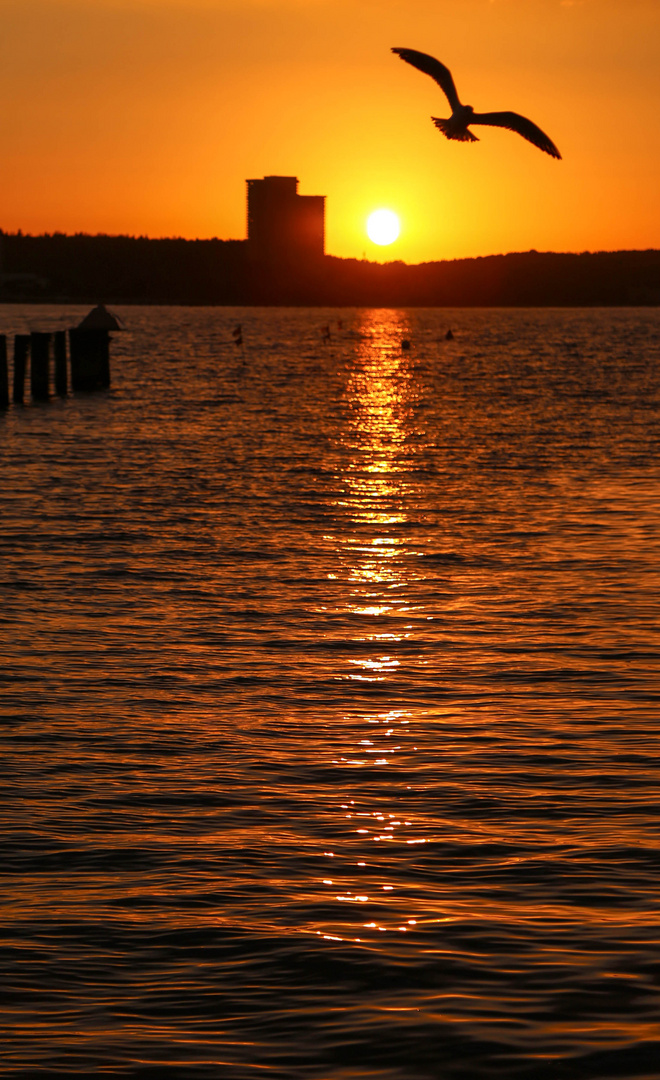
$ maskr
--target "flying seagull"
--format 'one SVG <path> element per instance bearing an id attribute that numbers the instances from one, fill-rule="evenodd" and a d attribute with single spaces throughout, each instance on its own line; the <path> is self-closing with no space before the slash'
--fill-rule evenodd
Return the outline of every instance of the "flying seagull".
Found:
<path id="1" fill-rule="evenodd" d="M 507 111 L 503 112 L 475 113 L 472 106 L 462 105 L 459 99 L 452 76 L 448 68 L 431 56 L 415 50 L 406 48 L 393 48 L 392 51 L 409 64 L 432 77 L 444 92 L 452 109 L 452 115 L 448 120 L 432 117 L 433 123 L 447 138 L 462 141 L 480 141 L 468 128 L 475 124 L 501 127 L 516 132 L 543 151 L 558 159 L 562 157 L 552 140 L 533 122 L 514 112 Z"/>

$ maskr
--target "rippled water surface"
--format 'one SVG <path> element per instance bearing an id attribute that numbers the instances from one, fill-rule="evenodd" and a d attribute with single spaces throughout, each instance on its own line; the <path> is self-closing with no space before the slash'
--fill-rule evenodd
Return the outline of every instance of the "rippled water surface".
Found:
<path id="1" fill-rule="evenodd" d="M 112 391 L 11 408 L 1 419 L 0 615 L 2 708 L 1 917 L 3 942 L 2 1077 L 100 1076 L 304 1080 L 660 1078 L 660 904 L 658 718 L 660 310 L 528 311 L 325 311 L 131 308 L 121 311 L 130 329 L 112 340 Z M 83 309 L 2 307 L 0 328 L 13 332 L 75 325 Z M 243 349 L 231 339 L 237 321 L 243 324 Z"/>

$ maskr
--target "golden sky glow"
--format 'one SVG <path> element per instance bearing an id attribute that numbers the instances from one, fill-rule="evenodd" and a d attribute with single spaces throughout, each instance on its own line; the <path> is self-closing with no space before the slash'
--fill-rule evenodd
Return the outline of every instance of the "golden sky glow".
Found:
<path id="1" fill-rule="evenodd" d="M 531 249 L 571 251 L 660 247 L 660 3 L 656 0 L 0 0 L 0 95 L 0 227 L 6 230 L 123 233 L 161 236 L 241 238 L 245 237 L 245 178 L 271 174 L 298 175 L 301 193 L 327 195 L 327 253 L 411 262 Z M 445 98 L 431 80 L 390 54 L 390 46 L 412 47 L 435 55 L 452 69 L 461 98 L 478 110 L 513 109 L 533 119 L 557 144 L 565 160 L 556 162 L 514 134 L 499 129 L 477 128 L 478 144 L 450 143 L 434 129 L 429 116 L 450 114 Z M 399 240 L 384 249 L 368 240 L 364 225 L 371 210 L 389 206 L 403 222 Z"/>

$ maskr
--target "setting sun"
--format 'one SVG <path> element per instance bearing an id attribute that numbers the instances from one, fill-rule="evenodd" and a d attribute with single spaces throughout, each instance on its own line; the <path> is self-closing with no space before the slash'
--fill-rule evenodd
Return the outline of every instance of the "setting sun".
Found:
<path id="1" fill-rule="evenodd" d="M 367 232 L 370 239 L 375 243 L 382 246 L 388 245 L 392 243 L 398 238 L 400 231 L 400 224 L 398 216 L 392 211 L 388 209 L 379 209 L 371 213 L 367 221 Z"/>

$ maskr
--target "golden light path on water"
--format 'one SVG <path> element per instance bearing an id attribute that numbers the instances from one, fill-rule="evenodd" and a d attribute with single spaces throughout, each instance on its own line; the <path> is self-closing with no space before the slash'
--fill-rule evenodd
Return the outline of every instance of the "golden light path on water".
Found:
<path id="1" fill-rule="evenodd" d="M 379 633 L 369 629 L 353 640 L 371 645 L 371 654 L 347 661 L 351 669 L 343 678 L 356 683 L 386 683 L 400 665 L 392 647 L 413 637 L 413 625 L 407 621 L 411 609 L 400 557 L 407 547 L 405 502 L 411 495 L 407 463 L 403 460 L 406 443 L 412 433 L 415 376 L 413 353 L 401 343 L 407 342 L 411 331 L 404 311 L 370 310 L 363 312 L 357 331 L 359 339 L 346 390 L 351 419 L 343 438 L 349 458 L 339 478 L 344 484 L 344 495 L 334 503 L 337 514 L 347 525 L 332 541 L 339 543 L 339 556 L 352 597 L 343 612 L 369 624 L 383 616 L 391 629 Z M 355 769 L 395 767 L 397 755 L 404 749 L 399 740 L 411 723 L 410 710 L 392 709 L 364 715 L 364 730 L 350 754 L 333 759 L 333 764 Z M 356 861 L 356 870 L 367 869 L 373 860 L 372 844 L 393 843 L 402 835 L 407 845 L 426 844 L 426 838 L 413 835 L 415 823 L 406 816 L 376 808 L 356 807 L 354 799 L 340 806 L 365 847 L 364 858 Z M 406 932 L 418 924 L 418 919 L 404 917 L 399 898 L 394 905 L 387 905 L 397 886 L 384 880 L 378 882 L 377 893 L 345 889 L 335 895 L 337 901 L 347 904 L 383 905 L 378 921 L 353 922 L 349 916 L 338 934 L 321 936 L 363 943 L 365 930 Z M 336 880 L 328 876 L 323 883 L 334 887 Z"/>

